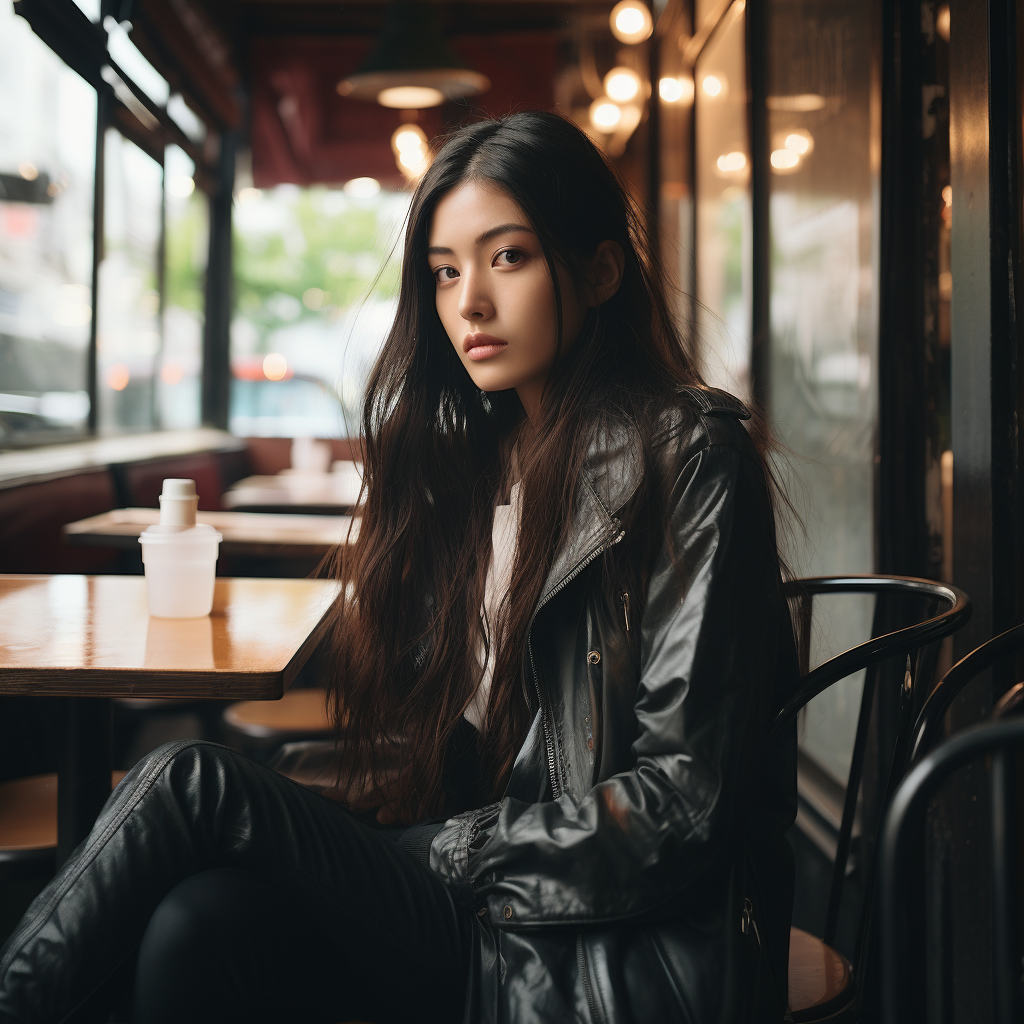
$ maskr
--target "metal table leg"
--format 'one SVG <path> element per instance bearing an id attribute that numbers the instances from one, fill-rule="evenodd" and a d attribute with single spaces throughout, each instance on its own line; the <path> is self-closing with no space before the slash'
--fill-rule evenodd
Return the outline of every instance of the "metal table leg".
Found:
<path id="1" fill-rule="evenodd" d="M 63 865 L 73 851 L 88 834 L 111 791 L 112 749 L 111 703 L 108 698 L 89 698 L 70 697 L 61 699 L 61 738 L 58 768 L 58 832 L 56 858 L 58 868 Z"/>

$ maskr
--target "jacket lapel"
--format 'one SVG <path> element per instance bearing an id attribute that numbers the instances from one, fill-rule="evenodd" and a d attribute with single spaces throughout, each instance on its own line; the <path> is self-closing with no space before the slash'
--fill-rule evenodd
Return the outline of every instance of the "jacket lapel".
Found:
<path id="1" fill-rule="evenodd" d="M 601 417 L 594 426 L 583 472 L 578 484 L 566 542 L 556 555 L 546 579 L 534 615 L 574 573 L 604 547 L 616 542 L 622 531 L 621 524 L 614 514 L 623 507 L 639 486 L 642 474 L 642 462 L 639 443 L 635 431 L 622 421 Z"/>

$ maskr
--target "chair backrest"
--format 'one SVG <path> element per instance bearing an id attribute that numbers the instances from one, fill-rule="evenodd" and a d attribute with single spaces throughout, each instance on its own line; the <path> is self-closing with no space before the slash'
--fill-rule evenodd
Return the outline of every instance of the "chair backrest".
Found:
<path id="1" fill-rule="evenodd" d="M 221 496 L 224 489 L 219 454 L 213 450 L 182 455 L 162 457 L 131 463 L 115 464 L 112 469 L 122 503 L 130 507 L 159 507 L 159 498 L 164 478 L 190 478 L 195 480 L 199 499 L 199 509 L 205 511 L 217 511 L 221 509 Z"/>
<path id="2" fill-rule="evenodd" d="M 1024 747 L 1024 719 L 1013 717 L 969 728 L 950 738 L 920 760 L 897 788 L 886 817 L 881 843 L 882 1019 L 885 1024 L 906 1024 L 924 1019 L 924 994 L 918 991 L 914 973 L 906 969 L 906 952 L 914 948 L 915 939 L 911 932 L 908 893 L 919 878 L 925 813 L 928 801 L 956 770 L 983 756 L 992 755 L 988 774 L 991 815 L 991 890 L 993 936 L 994 1024 L 1018 1023 L 1023 1013 L 1019 983 L 1020 952 L 1015 931 L 1016 904 L 1012 894 L 1019 860 L 1013 849 L 1013 780 L 1008 752 Z"/>
<path id="3" fill-rule="evenodd" d="M 914 727 L 910 758 L 912 763 L 918 762 L 941 739 L 945 716 L 954 702 L 969 682 L 1004 658 L 1024 650 L 1024 622 L 994 637 L 969 653 L 949 670 L 938 683 L 923 706 Z"/>
<path id="4" fill-rule="evenodd" d="M 882 663 L 893 658 L 905 659 L 894 748 L 882 796 L 882 807 L 906 767 L 915 684 L 928 685 L 934 672 L 939 642 L 965 624 L 971 616 L 971 602 L 967 595 L 956 587 L 919 578 L 869 575 L 846 575 L 797 579 L 787 584 L 787 594 L 793 608 L 802 675 L 794 694 L 776 716 L 772 730 L 773 735 L 790 723 L 807 703 L 830 686 L 861 670 L 866 669 L 829 893 L 823 938 L 830 947 L 835 941 L 866 752 L 874 696 Z M 810 670 L 808 661 L 814 597 L 840 594 L 867 594 L 876 596 L 871 638 Z M 854 952 L 854 978 L 858 1000 L 863 991 L 869 932 L 869 918 L 874 878 L 870 864 L 866 876 Z M 915 622 L 891 630 L 894 600 L 918 599 L 926 610 Z M 876 829 L 864 830 L 873 838 Z"/>
<path id="5" fill-rule="evenodd" d="M 116 507 L 117 499 L 113 479 L 106 467 L 96 467 L 8 486 L 0 487 L 0 573 L 85 573 L 109 571 L 114 559 L 109 549 L 71 547 L 62 542 L 61 529 L 67 523 L 108 511 Z"/>

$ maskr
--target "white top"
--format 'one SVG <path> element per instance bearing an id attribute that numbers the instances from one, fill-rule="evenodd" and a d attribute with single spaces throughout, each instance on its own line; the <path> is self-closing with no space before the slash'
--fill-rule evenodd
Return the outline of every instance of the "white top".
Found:
<path id="1" fill-rule="evenodd" d="M 511 486 L 510 504 L 499 504 L 495 508 L 492 530 L 492 554 L 486 578 L 484 599 L 481 611 L 490 648 L 485 663 L 483 643 L 478 644 L 477 659 L 482 669 L 480 681 L 473 700 L 464 713 L 464 717 L 479 731 L 482 727 L 488 703 L 495 658 L 495 649 L 490 624 L 495 621 L 500 604 L 508 589 L 515 555 L 517 535 L 522 508 L 520 480 Z"/>

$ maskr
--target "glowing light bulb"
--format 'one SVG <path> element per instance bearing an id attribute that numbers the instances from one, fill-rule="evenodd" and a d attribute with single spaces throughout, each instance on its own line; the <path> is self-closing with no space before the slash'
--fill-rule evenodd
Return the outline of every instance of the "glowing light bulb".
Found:
<path id="1" fill-rule="evenodd" d="M 745 169 L 747 163 L 747 159 L 744 153 L 738 151 L 734 151 L 729 153 L 719 156 L 716 162 L 719 171 L 723 173 L 736 173 Z"/>
<path id="2" fill-rule="evenodd" d="M 631 69 L 624 67 L 615 67 L 604 77 L 604 88 L 608 97 L 618 103 L 626 103 L 637 97 L 641 91 L 642 85 L 639 75 Z"/>
<path id="3" fill-rule="evenodd" d="M 800 156 L 807 156 L 813 149 L 814 144 L 812 135 L 805 130 L 800 129 L 787 134 L 784 141 L 784 148 Z"/>
<path id="4" fill-rule="evenodd" d="M 649 38 L 653 30 L 653 22 L 649 8 L 638 0 L 620 0 L 611 11 L 610 24 L 612 32 L 619 41 L 628 44 L 636 44 Z"/>
<path id="5" fill-rule="evenodd" d="M 391 144 L 398 168 L 409 178 L 416 178 L 426 170 L 430 162 L 428 140 L 422 129 L 414 123 L 404 123 L 391 136 Z"/>
<path id="6" fill-rule="evenodd" d="M 707 97 L 714 98 L 720 96 L 724 90 L 724 83 L 723 79 L 715 75 L 707 75 L 702 79 L 701 86 L 702 90 Z"/>
<path id="7" fill-rule="evenodd" d="M 427 146 L 427 139 L 425 134 L 416 124 L 402 124 L 392 135 L 391 142 L 393 150 L 397 153 L 409 151 L 425 151 Z"/>
<path id="8" fill-rule="evenodd" d="M 397 161 L 400 168 L 411 177 L 416 177 L 423 173 L 427 168 L 429 162 L 426 154 L 421 151 L 411 150 L 402 151 L 398 156 Z"/>
<path id="9" fill-rule="evenodd" d="M 385 107 L 401 109 L 421 109 L 437 106 L 444 102 L 446 96 L 441 91 L 434 88 L 421 86 L 397 86 L 382 90 L 377 96 L 377 102 Z"/>
<path id="10" fill-rule="evenodd" d="M 783 172 L 795 170 L 800 162 L 800 155 L 790 149 L 777 149 L 772 152 L 770 156 L 770 161 L 771 165 L 776 171 Z"/>
<path id="11" fill-rule="evenodd" d="M 666 77 L 659 80 L 659 95 L 663 101 L 671 103 L 681 102 L 687 106 L 693 103 L 694 95 L 694 84 L 693 79 L 687 76 L 676 78 Z"/>
<path id="12" fill-rule="evenodd" d="M 598 99 L 591 104 L 589 112 L 590 121 L 597 130 L 607 132 L 613 131 L 619 124 L 622 118 L 622 109 L 609 99 Z"/>

